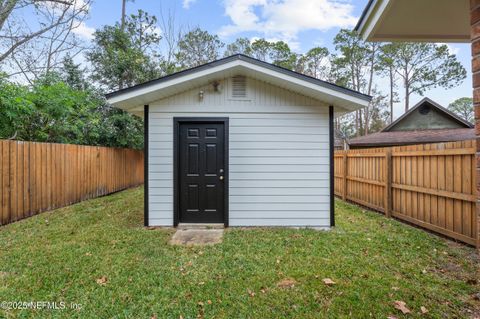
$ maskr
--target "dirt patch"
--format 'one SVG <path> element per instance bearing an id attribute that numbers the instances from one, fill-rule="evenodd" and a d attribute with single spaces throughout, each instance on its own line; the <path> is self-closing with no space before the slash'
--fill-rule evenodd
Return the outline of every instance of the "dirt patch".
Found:
<path id="1" fill-rule="evenodd" d="M 169 243 L 172 245 L 196 246 L 209 245 L 213 245 L 222 242 L 223 238 L 223 229 L 178 229 L 172 237 Z"/>
<path id="2" fill-rule="evenodd" d="M 297 281 L 291 278 L 286 278 L 284 279 L 283 279 L 277 283 L 277 287 L 284 289 L 289 289 L 295 287 L 295 286 L 297 283 Z"/>

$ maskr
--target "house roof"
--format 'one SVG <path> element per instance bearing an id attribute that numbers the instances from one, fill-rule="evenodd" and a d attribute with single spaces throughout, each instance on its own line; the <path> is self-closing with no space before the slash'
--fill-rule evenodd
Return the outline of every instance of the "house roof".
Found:
<path id="1" fill-rule="evenodd" d="M 456 128 L 454 129 L 417 130 L 415 131 L 403 131 L 381 132 L 371 134 L 359 137 L 349 140 L 348 144 L 352 147 L 376 147 L 398 145 L 403 145 L 446 142 L 454 141 L 475 139 L 475 128 Z"/>
<path id="2" fill-rule="evenodd" d="M 384 128 L 381 132 L 387 132 L 389 131 L 401 122 L 407 117 L 414 112 L 421 106 L 427 103 L 435 108 L 439 112 L 443 114 L 455 122 L 466 128 L 473 128 L 474 125 L 462 118 L 447 109 L 443 107 L 439 104 L 427 97 L 425 97 L 419 102 L 398 118 L 389 125 Z"/>
<path id="3" fill-rule="evenodd" d="M 355 28 L 365 39 L 372 41 L 413 41 L 436 42 L 470 42 L 470 0 L 369 0 Z"/>
<path id="4" fill-rule="evenodd" d="M 114 106 L 132 112 L 142 111 L 145 104 L 191 89 L 220 78 L 236 75 L 243 75 L 253 77 L 266 82 L 322 101 L 336 107 L 336 111 L 341 112 L 353 111 L 368 105 L 371 100 L 370 96 L 324 81 L 240 54 L 237 54 L 196 67 L 182 71 L 154 80 L 110 93 L 106 95 L 107 101 Z"/>
<path id="5" fill-rule="evenodd" d="M 380 132 L 354 138 L 348 141 L 348 144 L 353 147 L 364 147 L 400 145 L 443 142 L 473 139 L 475 138 L 474 126 L 469 122 L 456 115 L 429 98 L 424 98 L 396 120 L 386 127 Z M 451 120 L 459 124 L 460 128 L 419 129 L 417 130 L 401 130 L 397 131 L 391 130 L 394 128 L 425 103 L 427 103 L 441 113 Z"/>

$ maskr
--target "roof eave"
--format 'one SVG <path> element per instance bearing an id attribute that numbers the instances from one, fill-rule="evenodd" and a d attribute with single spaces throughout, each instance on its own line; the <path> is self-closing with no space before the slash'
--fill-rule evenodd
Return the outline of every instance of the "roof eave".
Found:
<path id="1" fill-rule="evenodd" d="M 375 41 L 383 41 L 378 39 L 373 39 L 372 35 L 382 18 L 384 12 L 390 4 L 390 0 L 369 0 L 366 7 L 363 11 L 361 16 L 354 29 L 356 31 L 361 35 L 364 40 Z"/>
<path id="2" fill-rule="evenodd" d="M 323 94 L 335 97 L 342 101 L 340 107 L 350 111 L 353 111 L 368 105 L 371 100 L 370 96 L 317 79 L 255 59 L 242 55 L 236 55 L 222 59 L 194 68 L 179 72 L 165 77 L 128 88 L 110 93 L 106 95 L 107 100 L 110 104 L 128 111 L 140 105 L 131 105 L 135 99 L 143 98 L 142 102 L 147 102 L 149 93 L 151 97 L 157 91 L 185 83 L 189 81 L 202 78 L 206 76 L 213 76 L 227 70 L 242 69 L 242 68 L 261 73 L 272 78 L 281 79 L 286 78 L 293 87 L 309 89 L 313 95 L 313 93 Z"/>

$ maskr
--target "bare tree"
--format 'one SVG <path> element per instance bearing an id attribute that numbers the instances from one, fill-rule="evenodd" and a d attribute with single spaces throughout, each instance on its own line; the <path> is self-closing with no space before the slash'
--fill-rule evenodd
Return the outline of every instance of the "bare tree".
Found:
<path id="1" fill-rule="evenodd" d="M 29 81 L 56 68 L 67 51 L 72 57 L 78 54 L 85 48 L 73 30 L 80 27 L 87 16 L 91 0 L 68 0 L 64 1 L 56 0 L 0 0 L 0 65 L 7 66 L 16 71 L 10 72 L 11 76 L 21 74 Z M 32 10 L 37 18 L 37 29 L 33 29 L 32 23 L 27 23 L 23 17 L 26 10 Z"/>
<path id="2" fill-rule="evenodd" d="M 176 14 L 175 11 L 169 10 L 165 15 L 161 7 L 160 9 L 160 25 L 162 32 L 162 38 L 165 42 L 164 55 L 162 64 L 162 72 L 169 74 L 175 72 L 175 65 L 176 59 L 175 55 L 178 49 L 178 43 L 182 38 L 185 32 L 185 26 L 177 24 Z"/>

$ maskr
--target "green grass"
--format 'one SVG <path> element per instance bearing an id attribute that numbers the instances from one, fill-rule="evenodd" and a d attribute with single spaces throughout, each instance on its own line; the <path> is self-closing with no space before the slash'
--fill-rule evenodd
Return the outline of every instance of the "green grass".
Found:
<path id="1" fill-rule="evenodd" d="M 386 318 L 390 316 L 403 317 L 393 304 L 396 300 L 405 302 L 412 313 L 404 317 L 436 318 L 471 317 L 479 314 L 479 303 L 471 297 L 480 291 L 479 260 L 475 250 L 340 201 L 336 203 L 337 227 L 331 231 L 300 230 L 275 228 L 227 229 L 222 245 L 204 247 L 176 247 L 168 245 L 173 229 L 146 230 L 142 227 L 143 209 L 143 189 L 137 188 L 46 213 L 0 228 L 0 301 L 51 301 L 81 304 L 81 310 L 0 310 L 0 318 L 150 318 L 155 315 L 159 318 L 315 318 Z M 297 281 L 293 287 L 281 288 L 278 283 L 287 278 Z M 329 287 L 322 282 L 323 278 L 330 278 L 337 283 Z M 107 278 L 106 286 L 96 283 L 103 275 Z M 420 306 L 427 307 L 429 314 L 421 315 Z"/>

